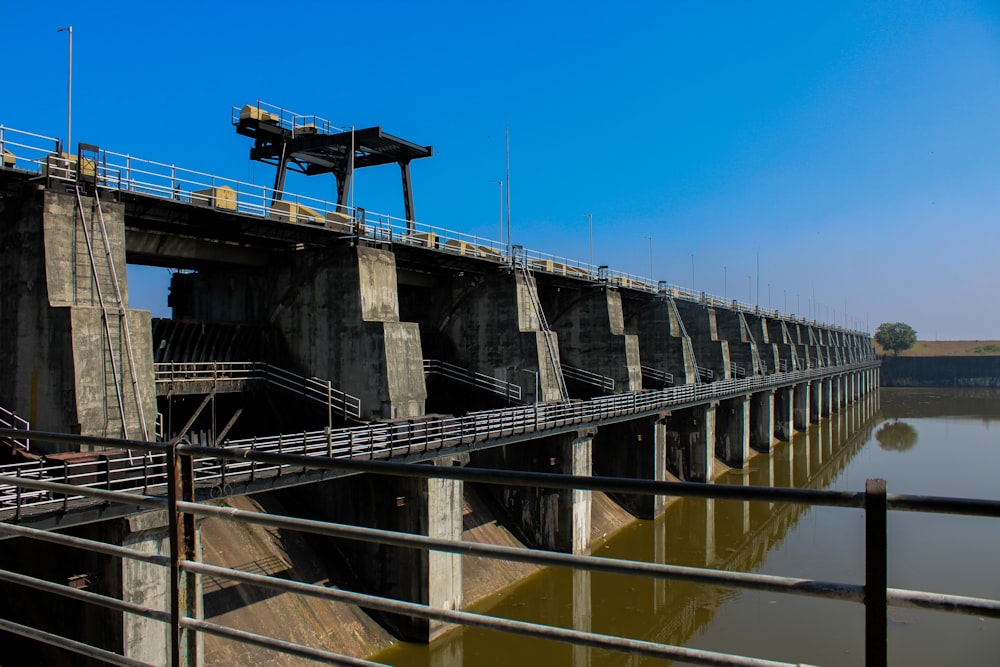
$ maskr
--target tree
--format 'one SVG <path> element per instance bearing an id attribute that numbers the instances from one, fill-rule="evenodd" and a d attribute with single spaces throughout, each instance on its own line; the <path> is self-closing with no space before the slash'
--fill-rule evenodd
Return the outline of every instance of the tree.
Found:
<path id="1" fill-rule="evenodd" d="M 907 324 L 900 322 L 880 324 L 875 333 L 874 339 L 885 351 L 892 351 L 897 357 L 899 352 L 908 349 L 914 345 L 917 340 L 917 332 Z"/>

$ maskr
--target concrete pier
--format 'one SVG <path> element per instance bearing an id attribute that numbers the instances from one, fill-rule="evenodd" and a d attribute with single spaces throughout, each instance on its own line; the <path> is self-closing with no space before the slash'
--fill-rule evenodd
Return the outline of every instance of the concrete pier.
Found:
<path id="1" fill-rule="evenodd" d="M 776 436 L 777 430 L 775 400 L 775 390 L 765 390 L 751 395 L 750 402 L 750 447 L 757 451 L 766 453 L 770 452 L 775 441 L 781 439 Z"/>
<path id="2" fill-rule="evenodd" d="M 667 456 L 668 465 L 675 474 L 687 481 L 710 482 L 713 477 L 713 463 L 715 455 L 716 425 L 716 410 L 718 403 L 712 403 L 673 412 L 669 424 Z"/>
<path id="3" fill-rule="evenodd" d="M 743 396 L 720 402 L 715 412 L 716 430 L 715 455 L 728 466 L 735 468 L 743 468 L 749 459 L 751 434 L 750 421 L 751 412 L 749 396 Z"/>
<path id="4" fill-rule="evenodd" d="M 501 486 L 491 484 L 482 486 L 486 492 L 499 506 L 511 530 L 524 543 L 531 547 L 576 554 L 589 553 L 591 540 L 590 520 L 591 492 L 577 489 L 558 489 L 539 487 Z M 505 446 L 474 453 L 471 460 L 473 466 L 478 467 L 587 476 L 592 474 L 593 431 L 585 430 L 576 433 L 549 437 L 526 444 Z"/>
<path id="5" fill-rule="evenodd" d="M 361 475 L 303 487 L 284 493 L 285 503 L 301 517 L 455 540 L 461 539 L 463 482 L 455 480 L 409 478 L 373 475 Z M 362 592 L 423 604 L 440 609 L 459 609 L 462 605 L 462 557 L 458 554 L 415 549 L 354 540 L 330 538 L 322 541 L 329 545 L 331 578 L 337 583 Z M 372 615 L 395 636 L 410 641 L 427 642 L 451 627 L 436 621 L 373 611 Z"/>
<path id="6" fill-rule="evenodd" d="M 609 425 L 599 429 L 594 439 L 593 468 L 595 475 L 661 481 L 666 480 L 667 464 L 667 438 L 669 415 L 664 414 L 656 417 Z M 635 517 L 642 519 L 654 519 L 664 511 L 665 497 L 642 494 L 608 494 Z"/>
<path id="7" fill-rule="evenodd" d="M 156 413 L 149 312 L 129 309 L 122 205 L 85 196 L 78 201 L 75 193 L 33 188 L 20 197 L 0 198 L 0 290 L 3 316 L 0 320 L 0 367 L 0 394 L 7 408 L 27 418 L 35 429 L 63 433 L 144 439 L 152 432 Z"/>
<path id="8" fill-rule="evenodd" d="M 791 386 L 776 389 L 774 395 L 774 434 L 776 439 L 780 441 L 789 441 L 795 429 L 795 389 Z"/>
<path id="9" fill-rule="evenodd" d="M 793 393 L 794 403 L 794 427 L 796 430 L 803 431 L 807 430 L 811 419 L 811 387 L 809 382 L 804 382 L 799 384 L 795 385 Z"/>

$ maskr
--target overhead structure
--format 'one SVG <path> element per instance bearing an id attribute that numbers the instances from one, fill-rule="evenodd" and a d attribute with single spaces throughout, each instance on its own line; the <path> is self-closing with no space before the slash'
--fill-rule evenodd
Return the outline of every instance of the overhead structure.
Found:
<path id="1" fill-rule="evenodd" d="M 337 183 L 337 203 L 340 210 L 346 211 L 355 169 L 392 163 L 398 164 L 401 171 L 405 214 L 408 226 L 412 228 L 415 217 L 409 164 L 412 160 L 432 156 L 432 146 L 421 146 L 386 133 L 379 126 L 361 129 L 338 127 L 326 120 L 316 116 L 296 114 L 258 101 L 238 109 L 233 107 L 232 119 L 237 133 L 255 139 L 249 158 L 277 166 L 272 204 L 281 198 L 288 169 L 310 176 L 333 173 Z"/>

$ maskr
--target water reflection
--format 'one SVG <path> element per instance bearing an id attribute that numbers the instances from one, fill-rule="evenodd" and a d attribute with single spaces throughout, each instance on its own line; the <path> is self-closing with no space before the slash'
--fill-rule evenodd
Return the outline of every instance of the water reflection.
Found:
<path id="1" fill-rule="evenodd" d="M 908 423 L 895 419 L 891 422 L 888 422 L 879 427 L 875 434 L 875 438 L 879 442 L 879 446 L 886 451 L 893 451 L 904 452 L 916 445 L 918 438 L 916 429 Z"/>
<path id="2" fill-rule="evenodd" d="M 740 596 L 740 590 L 639 577 L 549 569 L 530 578 L 486 612 L 491 615 L 682 646 L 703 632 L 726 602 Z M 671 504 L 659 520 L 633 522 L 594 553 L 598 556 L 738 571 L 758 570 L 767 556 L 792 530 L 809 507 L 795 504 L 702 499 L 684 499 Z M 746 470 L 731 471 L 716 481 L 720 484 L 825 488 L 872 437 L 877 398 L 869 395 L 802 433 L 795 434 L 791 442 L 776 446 L 771 454 L 754 456 Z M 606 665 L 653 665 L 661 661 L 466 627 L 432 646 L 402 645 L 373 658 L 394 665 L 426 666 L 540 664 L 552 666 L 595 667 Z"/>

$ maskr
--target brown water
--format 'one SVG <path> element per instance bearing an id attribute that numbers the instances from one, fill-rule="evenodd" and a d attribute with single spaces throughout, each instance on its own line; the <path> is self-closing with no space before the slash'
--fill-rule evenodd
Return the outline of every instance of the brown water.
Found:
<path id="1" fill-rule="evenodd" d="M 530 578 L 485 614 L 710 650 L 818 665 L 863 665 L 864 608 L 858 604 L 787 595 L 552 569 Z M 717 483 L 863 490 L 866 478 L 887 478 L 889 492 L 1000 499 L 1000 392 L 944 389 L 883 389 L 878 397 L 869 397 L 774 449 L 772 454 L 753 457 L 746 471 L 726 473 Z M 672 504 L 658 521 L 634 522 L 601 547 L 594 555 L 862 584 L 864 517 L 860 510 L 730 501 L 685 499 Z M 893 512 L 889 516 L 889 586 L 1000 599 L 1000 520 Z M 548 667 L 666 664 L 662 661 L 465 628 L 428 647 L 404 645 L 374 658 L 398 666 L 544 665 Z M 1000 621 L 978 617 L 890 607 L 889 658 L 891 665 L 1000 665 Z"/>

